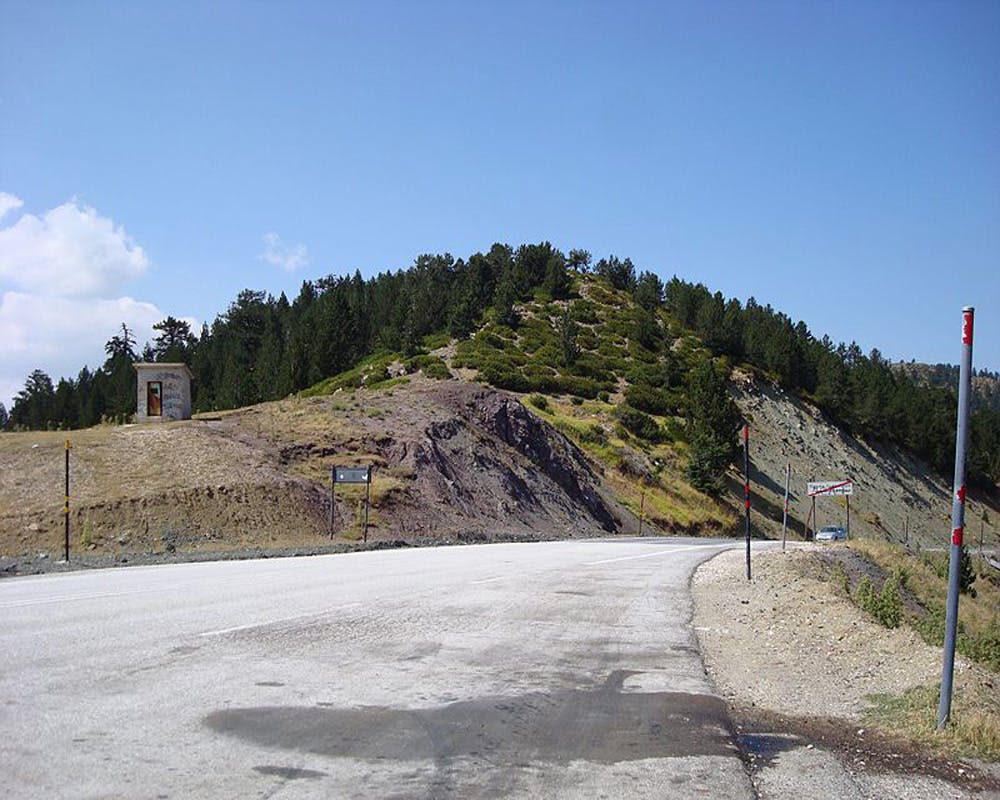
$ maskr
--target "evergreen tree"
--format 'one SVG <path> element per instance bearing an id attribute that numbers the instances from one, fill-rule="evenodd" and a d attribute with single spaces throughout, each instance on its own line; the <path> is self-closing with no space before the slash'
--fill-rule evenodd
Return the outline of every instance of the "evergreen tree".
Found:
<path id="1" fill-rule="evenodd" d="M 167 318 L 153 325 L 153 329 L 159 332 L 154 341 L 154 360 L 160 362 L 178 362 L 189 363 L 192 350 L 196 340 L 192 333 L 188 322 L 169 316 Z"/>
<path id="2" fill-rule="evenodd" d="M 136 359 L 134 335 L 123 321 L 120 333 L 113 336 L 105 345 L 105 350 L 108 357 L 103 366 L 103 371 L 105 378 L 105 394 L 104 411 L 108 417 L 118 422 L 124 422 L 135 412 L 136 402 L 136 380 L 133 365 Z"/>
<path id="3" fill-rule="evenodd" d="M 563 365 L 569 367 L 573 366 L 580 354 L 580 350 L 577 340 L 579 329 L 577 322 L 572 317 L 567 306 L 556 322 L 556 330 L 559 338 Z"/>
<path id="4" fill-rule="evenodd" d="M 653 311 L 659 308 L 663 301 L 664 287 L 659 277 L 649 271 L 644 271 L 640 275 L 635 287 L 634 300 L 639 306 L 648 311 Z"/>
<path id="5" fill-rule="evenodd" d="M 560 300 L 568 297 L 571 289 L 571 280 L 565 268 L 565 262 L 561 255 L 555 252 L 550 258 L 547 265 L 543 288 L 553 300 Z"/>
<path id="6" fill-rule="evenodd" d="M 0 431 L 6 430 L 8 426 L 9 420 L 9 415 L 7 410 L 4 404 L 0 401 Z"/>
<path id="7" fill-rule="evenodd" d="M 496 319 L 499 324 L 515 328 L 519 321 L 519 316 L 515 306 L 517 299 L 517 292 L 511 271 L 507 271 L 501 277 L 497 286 L 494 301 L 494 307 L 496 314 Z"/>
<path id="8" fill-rule="evenodd" d="M 729 394 L 726 378 L 718 372 L 712 361 L 704 359 L 690 372 L 686 410 L 686 434 L 690 450 L 690 456 L 687 472 L 688 478 L 695 487 L 712 494 L 718 493 L 726 469 L 737 454 L 737 427 L 740 417 L 739 411 Z"/>
<path id="9" fill-rule="evenodd" d="M 585 274 L 589 272 L 592 258 L 591 253 L 584 249 L 570 249 L 567 259 L 567 265 L 569 268 Z"/>
<path id="10" fill-rule="evenodd" d="M 43 429 L 49 426 L 52 419 L 52 412 L 54 397 L 54 389 L 51 379 L 44 371 L 35 369 L 27 378 L 24 388 L 15 396 L 10 414 L 8 423 L 11 427 L 29 429 Z"/>
<path id="11" fill-rule="evenodd" d="M 613 288 L 630 292 L 634 290 L 636 283 L 636 275 L 634 265 L 628 257 L 622 260 L 611 254 L 608 258 L 600 260 L 596 266 L 596 273 L 609 281 Z"/>

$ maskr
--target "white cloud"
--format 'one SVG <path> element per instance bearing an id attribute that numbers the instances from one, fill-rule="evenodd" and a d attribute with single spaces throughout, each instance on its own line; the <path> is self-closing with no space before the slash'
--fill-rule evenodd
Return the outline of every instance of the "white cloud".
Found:
<path id="1" fill-rule="evenodd" d="M 127 235 L 123 227 L 89 207 L 81 207 L 74 201 L 56 207 L 40 215 L 24 214 L 6 227 L 0 227 L 0 401 L 10 408 L 11 402 L 33 369 L 44 369 L 55 382 L 61 377 L 74 378 L 85 364 L 94 370 L 105 361 L 104 345 L 124 321 L 135 334 L 138 349 L 155 337 L 152 325 L 168 316 L 155 305 L 126 295 L 125 284 L 143 274 L 150 264 L 142 248 Z M 23 205 L 14 195 L 0 192 L 0 217 Z"/>
<path id="2" fill-rule="evenodd" d="M 23 205 L 23 201 L 19 198 L 11 194 L 4 192 L 0 192 L 0 220 L 10 211 L 15 210 Z"/>
<path id="3" fill-rule="evenodd" d="M 53 296 L 100 297 L 118 292 L 125 283 L 142 275 L 148 267 L 148 260 L 142 248 L 129 237 L 122 225 L 115 225 L 112 219 L 100 216 L 95 209 L 70 201 L 47 211 L 41 217 L 25 213 L 13 224 L 0 230 L 0 278 L 28 292 Z M 0 208 L 9 211 L 20 206 L 21 200 L 4 192 L 0 197 Z"/>
<path id="4" fill-rule="evenodd" d="M 276 232 L 268 232 L 262 237 L 265 247 L 264 252 L 257 257 L 268 263 L 289 272 L 308 265 L 310 260 L 308 250 L 304 244 L 287 245 Z"/>

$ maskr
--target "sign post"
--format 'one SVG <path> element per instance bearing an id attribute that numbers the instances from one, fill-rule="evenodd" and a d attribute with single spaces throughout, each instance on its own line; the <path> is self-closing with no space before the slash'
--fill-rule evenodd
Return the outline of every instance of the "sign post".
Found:
<path id="1" fill-rule="evenodd" d="M 969 418 L 974 312 L 973 307 L 964 307 L 963 312 L 962 339 L 962 358 L 960 366 L 957 421 L 956 446 L 954 472 L 949 573 L 949 589 L 947 598 L 943 668 L 937 723 L 938 730 L 942 730 L 949 720 L 952 697 L 954 662 L 956 644 L 960 581 L 960 570 L 964 530 L 964 520 L 966 493 L 965 476 L 965 464 L 969 427 Z"/>
<path id="2" fill-rule="evenodd" d="M 813 517 L 813 540 L 818 527 L 815 512 L 816 507 L 815 502 L 817 496 L 844 496 L 847 504 L 847 524 L 846 531 L 849 538 L 850 534 L 850 497 L 853 493 L 853 480 L 849 478 L 841 481 L 813 481 L 807 482 L 807 494 L 812 499 Z"/>
<path id="3" fill-rule="evenodd" d="M 366 467 L 340 467 L 334 466 L 331 471 L 331 498 L 330 531 L 331 540 L 333 538 L 334 528 L 335 490 L 337 483 L 352 484 L 365 484 L 366 488 L 365 497 L 365 505 L 363 525 L 363 541 L 367 543 L 367 533 L 369 521 L 370 487 L 373 468 L 370 464 Z"/>

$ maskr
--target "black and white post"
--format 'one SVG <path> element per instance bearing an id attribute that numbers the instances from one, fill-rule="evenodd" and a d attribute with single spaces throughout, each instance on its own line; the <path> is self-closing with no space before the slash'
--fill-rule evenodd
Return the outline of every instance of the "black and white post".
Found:
<path id="1" fill-rule="evenodd" d="M 954 474 L 948 597 L 947 602 L 942 679 L 937 724 L 938 731 L 943 729 L 949 720 L 952 696 L 958 615 L 961 561 L 964 532 L 964 522 L 966 491 L 965 478 L 965 464 L 969 425 L 974 309 L 966 306 L 963 310 L 962 341 L 962 358 L 960 366 L 955 463 Z"/>

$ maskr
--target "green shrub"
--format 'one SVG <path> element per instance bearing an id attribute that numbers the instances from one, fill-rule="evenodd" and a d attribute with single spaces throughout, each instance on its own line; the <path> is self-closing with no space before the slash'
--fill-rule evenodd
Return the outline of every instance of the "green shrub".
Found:
<path id="1" fill-rule="evenodd" d="M 679 413 L 678 408 L 673 404 L 671 395 L 663 390 L 642 384 L 634 384 L 625 390 L 625 400 L 632 406 L 647 413 L 662 416 L 669 416 Z"/>
<path id="2" fill-rule="evenodd" d="M 661 433 L 659 425 L 648 415 L 627 405 L 622 405 L 617 412 L 618 417 L 623 427 L 638 438 L 651 442 L 660 441 Z"/>
<path id="3" fill-rule="evenodd" d="M 529 398 L 529 402 L 541 411 L 548 411 L 549 405 L 547 398 L 543 395 L 535 393 Z"/>
<path id="4" fill-rule="evenodd" d="M 884 583 L 881 592 L 876 592 L 871 580 L 866 576 L 862 578 L 857 587 L 854 599 L 857 605 L 872 616 L 876 621 L 888 628 L 897 628 L 902 620 L 902 602 L 898 575 L 892 574 Z"/>
<path id="5" fill-rule="evenodd" d="M 593 423 L 579 433 L 580 439 L 586 443 L 599 444 L 606 444 L 608 440 L 607 434 L 603 427 L 597 423 Z"/>

